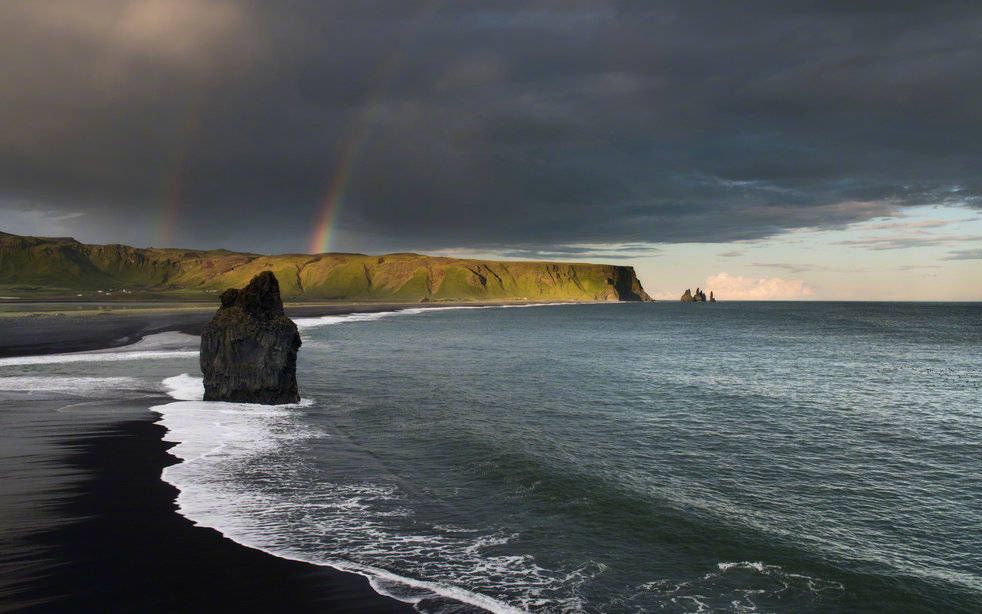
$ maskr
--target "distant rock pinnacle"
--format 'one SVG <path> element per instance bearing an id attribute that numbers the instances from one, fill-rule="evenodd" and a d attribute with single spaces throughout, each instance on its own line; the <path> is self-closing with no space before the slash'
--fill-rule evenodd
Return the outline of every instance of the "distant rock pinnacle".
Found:
<path id="1" fill-rule="evenodd" d="M 690 289 L 686 289 L 680 299 L 682 303 L 703 302 L 707 302 L 707 297 L 704 291 L 697 287 L 694 295 Z M 710 291 L 710 297 L 708 302 L 717 302 Z"/>

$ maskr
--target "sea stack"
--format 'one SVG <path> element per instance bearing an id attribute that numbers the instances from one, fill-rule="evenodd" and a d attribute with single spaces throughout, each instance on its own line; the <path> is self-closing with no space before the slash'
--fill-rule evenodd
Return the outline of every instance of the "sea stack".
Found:
<path id="1" fill-rule="evenodd" d="M 697 287 L 694 295 L 690 289 L 686 289 L 680 299 L 682 303 L 703 302 L 707 302 L 707 298 L 704 291 Z M 715 302 L 714 298 L 709 302 Z"/>
<path id="2" fill-rule="evenodd" d="M 221 296 L 221 305 L 214 317 L 205 327 L 201 337 L 200 364 L 204 378 L 205 400 L 269 404 L 293 403 L 300 400 L 296 378 L 296 359 L 301 340 L 295 323 L 285 315 L 277 279 L 270 271 L 257 274 L 243 289 L 227 289 Z"/>

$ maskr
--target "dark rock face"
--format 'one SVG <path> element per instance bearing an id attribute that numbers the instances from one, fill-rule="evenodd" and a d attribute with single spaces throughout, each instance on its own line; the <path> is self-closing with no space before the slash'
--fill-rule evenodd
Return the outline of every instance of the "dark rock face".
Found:
<path id="1" fill-rule="evenodd" d="M 711 290 L 709 297 L 709 302 L 716 302 L 716 298 L 715 298 L 713 293 Z"/>
<path id="2" fill-rule="evenodd" d="M 707 302 L 707 298 L 705 293 L 698 286 L 694 294 L 687 288 L 681 298 L 681 302 L 687 303 L 696 302 Z M 711 293 L 709 302 L 715 302 L 715 298 L 712 298 L 712 291 Z"/>
<path id="3" fill-rule="evenodd" d="M 271 272 L 266 271 L 254 277 L 244 289 L 227 289 L 221 296 L 221 306 L 214 317 L 206 326 L 201 337 L 200 364 L 204 376 L 205 400 L 271 404 L 293 403 L 300 400 L 296 378 L 296 358 L 301 342 L 296 324 L 285 315 L 277 279 Z"/>
<path id="4" fill-rule="evenodd" d="M 633 267 L 625 266 L 619 266 L 615 268 L 615 277 L 612 279 L 608 278 L 608 283 L 614 286 L 619 301 L 636 301 L 653 302 L 653 300 L 642 287 L 640 282 L 637 277 Z"/>

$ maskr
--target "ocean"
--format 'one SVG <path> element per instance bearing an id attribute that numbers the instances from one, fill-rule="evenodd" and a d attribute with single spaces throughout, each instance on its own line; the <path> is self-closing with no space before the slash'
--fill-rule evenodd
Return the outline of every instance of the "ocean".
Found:
<path id="1" fill-rule="evenodd" d="M 287 407 L 202 402 L 195 336 L 165 332 L 124 348 L 63 355 L 0 359 L 0 396 L 25 402 L 66 396 L 79 413 L 103 399 L 172 397 L 155 405 L 181 462 L 165 469 L 162 478 L 179 488 L 179 513 L 236 541 L 281 556 L 365 574 L 377 590 L 431 612 L 685 612 L 982 611 L 982 305 L 976 304 L 674 302 L 431 309 L 297 319 L 304 343 L 297 364 L 303 402 Z"/>

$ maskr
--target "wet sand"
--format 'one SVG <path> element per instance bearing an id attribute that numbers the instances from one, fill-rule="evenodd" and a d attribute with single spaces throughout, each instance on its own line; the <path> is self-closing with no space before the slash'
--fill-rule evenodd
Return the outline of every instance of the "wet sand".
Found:
<path id="1" fill-rule="evenodd" d="M 211 529 L 197 527 L 176 512 L 176 489 L 159 478 L 162 468 L 176 462 L 162 438 L 165 431 L 150 411 L 136 418 L 132 401 L 129 408 L 114 408 L 127 419 L 112 424 L 113 407 L 102 407 L 103 419 L 49 416 L 38 420 L 21 411 L 19 416 L 4 415 L 3 426 L 32 451 L 27 454 L 2 455 L 3 475 L 13 487 L 0 492 L 4 523 L 0 546 L 0 611 L 309 611 L 332 612 L 413 612 L 411 607 L 375 593 L 362 576 L 278 558 L 234 543 Z"/>

